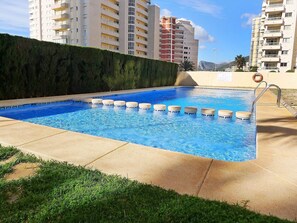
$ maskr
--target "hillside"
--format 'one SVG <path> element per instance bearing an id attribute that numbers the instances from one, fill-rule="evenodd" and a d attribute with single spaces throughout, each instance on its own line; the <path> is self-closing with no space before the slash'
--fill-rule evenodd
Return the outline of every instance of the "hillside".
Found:
<path id="1" fill-rule="evenodd" d="M 234 61 L 232 61 L 228 63 L 221 63 L 217 64 L 212 62 L 204 61 L 200 61 L 199 63 L 198 70 L 205 71 L 215 71 L 213 70 L 221 71 L 225 71 L 225 69 L 230 68 L 231 68 L 236 65 L 236 62 Z M 246 56 L 245 59 L 247 61 L 249 61 L 249 56 Z"/>

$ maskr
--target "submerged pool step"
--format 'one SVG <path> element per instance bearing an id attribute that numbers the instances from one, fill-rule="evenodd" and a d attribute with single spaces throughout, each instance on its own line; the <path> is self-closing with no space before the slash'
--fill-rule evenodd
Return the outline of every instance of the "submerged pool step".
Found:
<path id="1" fill-rule="evenodd" d="M 102 101 L 103 105 L 109 106 L 113 106 L 114 104 L 114 100 L 107 100 L 109 99 L 105 100 Z"/>
<path id="2" fill-rule="evenodd" d="M 114 106 L 117 107 L 125 107 L 126 106 L 126 102 L 124 101 L 114 101 Z"/>
<path id="3" fill-rule="evenodd" d="M 229 110 L 219 110 L 218 112 L 218 116 L 222 118 L 232 118 L 233 114 L 233 112 Z"/>
<path id="4" fill-rule="evenodd" d="M 129 108 L 137 108 L 138 106 L 138 102 L 126 102 L 126 107 Z"/>
<path id="5" fill-rule="evenodd" d="M 162 104 L 155 104 L 153 107 L 155 111 L 166 111 L 166 105 Z"/>
<path id="6" fill-rule="evenodd" d="M 151 104 L 149 103 L 140 103 L 139 106 L 140 109 L 145 110 L 150 110 L 151 108 Z"/>
<path id="7" fill-rule="evenodd" d="M 117 100 L 119 101 L 115 101 L 111 99 L 107 99 L 91 98 L 87 98 L 79 100 L 85 103 L 90 103 L 95 105 L 102 104 L 106 106 L 122 107 L 126 107 L 128 109 L 134 109 L 138 108 L 141 110 L 150 110 L 152 106 L 152 104 L 148 103 L 128 102 Z M 182 109 L 182 107 L 178 105 L 169 105 L 168 107 L 164 104 L 155 104 L 154 103 L 153 108 L 154 111 L 158 111 L 165 112 L 167 108 L 169 114 L 170 113 L 179 113 Z M 237 119 L 244 120 L 250 120 L 252 115 L 251 112 L 241 111 L 237 111 L 235 115 Z M 229 110 L 218 110 L 218 117 L 221 118 L 232 118 L 233 116 L 233 111 Z M 194 106 L 186 106 L 188 107 L 184 107 L 184 113 L 190 115 L 196 115 L 198 111 L 198 108 Z M 206 116 L 215 116 L 215 114 L 216 110 L 212 108 L 202 108 L 201 111 L 201 115 Z"/>
<path id="8" fill-rule="evenodd" d="M 201 114 L 205 116 L 214 116 L 215 114 L 215 109 L 209 108 L 202 108 L 201 110 Z"/>

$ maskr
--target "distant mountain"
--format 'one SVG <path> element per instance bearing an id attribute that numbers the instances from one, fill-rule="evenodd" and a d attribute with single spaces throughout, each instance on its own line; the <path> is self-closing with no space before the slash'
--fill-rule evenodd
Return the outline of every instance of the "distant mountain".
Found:
<path id="1" fill-rule="evenodd" d="M 220 71 L 224 71 L 229 68 L 230 68 L 231 70 L 232 66 L 236 66 L 236 62 L 234 61 L 232 61 L 228 63 L 223 63 L 217 64 L 212 62 L 204 61 L 200 61 L 199 63 L 198 70 L 203 71 L 213 71 L 215 70 Z M 249 56 L 246 56 L 245 59 L 247 63 L 249 60 Z"/>

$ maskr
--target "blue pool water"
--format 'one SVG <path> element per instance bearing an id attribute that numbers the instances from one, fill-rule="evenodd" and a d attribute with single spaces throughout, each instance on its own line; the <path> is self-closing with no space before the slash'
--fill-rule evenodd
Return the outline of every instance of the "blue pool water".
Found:
<path id="1" fill-rule="evenodd" d="M 256 136 L 255 113 L 250 121 L 243 121 L 234 119 L 224 119 L 216 117 L 203 117 L 198 111 L 197 115 L 186 115 L 182 112 L 179 114 L 167 114 L 167 112 L 142 111 L 137 109 L 130 109 L 99 106 L 95 107 L 85 103 L 69 101 L 48 104 L 26 105 L 14 108 L 4 109 L 0 109 L 0 116 L 12 118 L 29 122 L 87 134 L 120 140 L 173 151 L 221 160 L 230 161 L 244 161 L 256 158 Z M 129 101 L 146 102 L 154 104 L 159 103 L 169 105 L 192 106 L 196 106 L 200 109 L 205 108 L 225 109 L 234 111 L 246 111 L 250 110 L 254 95 L 253 91 L 244 91 L 192 88 L 173 88 L 171 89 L 145 92 L 121 95 L 114 95 L 102 97 L 110 99 Z"/>

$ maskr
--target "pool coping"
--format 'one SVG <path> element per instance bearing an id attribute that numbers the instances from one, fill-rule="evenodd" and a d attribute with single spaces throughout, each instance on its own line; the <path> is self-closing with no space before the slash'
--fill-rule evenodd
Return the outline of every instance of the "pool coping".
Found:
<path id="1" fill-rule="evenodd" d="M 81 134 L 6 118 L 0 117 L 0 143 L 5 146 L 15 146 L 25 153 L 31 153 L 44 159 L 51 160 L 65 161 L 74 164 L 96 169 L 108 174 L 117 174 L 141 182 L 156 185 L 167 189 L 171 189 L 181 194 L 187 194 L 214 200 L 222 200 L 231 203 L 239 203 L 249 200 L 247 207 L 265 214 L 269 214 L 293 220 L 297 219 L 297 208 L 295 204 L 297 200 L 297 179 L 294 172 L 297 168 L 293 158 L 297 151 L 296 146 L 288 141 L 288 136 L 294 144 L 297 136 L 282 134 L 276 136 L 272 131 L 270 139 L 268 132 L 271 127 L 276 129 L 280 126 L 287 126 L 294 134 L 297 129 L 294 125 L 294 119 L 285 108 L 276 108 L 275 103 L 275 96 L 268 91 L 256 106 L 257 118 L 257 128 L 261 131 L 257 132 L 257 160 L 239 163 L 220 161 L 153 148 L 115 140 Z M 73 95 L 42 98 L 0 101 L 0 106 L 9 106 L 35 103 L 46 102 L 61 101 L 122 93 L 130 93 L 162 89 L 169 89 L 173 86 L 168 87 L 140 89 L 135 90 Z M 280 145 L 287 145 L 281 151 L 277 150 Z M 274 119 L 269 118 L 271 111 L 275 115 Z M 219 89 L 232 89 L 237 90 L 241 88 L 215 88 Z M 257 184 L 251 178 L 257 178 Z M 289 164 L 289 170 L 284 167 Z M 282 195 L 276 195 L 280 190 Z M 265 196 L 259 200 L 259 195 Z M 291 150 L 296 147 L 296 152 Z M 289 120 L 284 123 L 284 119 Z M 84 151 L 79 150 L 83 147 Z"/>

